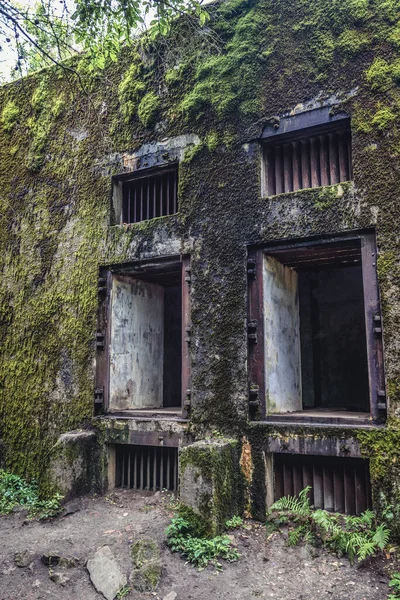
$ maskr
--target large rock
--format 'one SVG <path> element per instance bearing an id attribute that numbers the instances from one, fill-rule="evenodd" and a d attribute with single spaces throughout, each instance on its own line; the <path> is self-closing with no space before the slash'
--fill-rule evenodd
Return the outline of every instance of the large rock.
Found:
<path id="1" fill-rule="evenodd" d="M 119 590 L 127 584 L 127 578 L 122 572 L 113 554 L 108 546 L 103 546 L 97 550 L 93 558 L 89 559 L 87 563 L 87 567 L 92 583 L 98 592 L 102 593 L 107 600 L 114 600 Z"/>
<path id="2" fill-rule="evenodd" d="M 241 512 L 243 499 L 243 477 L 240 470 L 237 444 L 236 440 L 220 438 L 196 442 L 179 450 L 180 488 L 181 516 L 189 519 L 199 535 L 216 535 L 223 530 L 226 520 Z"/>

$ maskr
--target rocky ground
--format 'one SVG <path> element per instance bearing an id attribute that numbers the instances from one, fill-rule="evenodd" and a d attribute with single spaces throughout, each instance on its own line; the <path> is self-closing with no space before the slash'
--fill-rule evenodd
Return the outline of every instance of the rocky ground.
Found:
<path id="1" fill-rule="evenodd" d="M 303 546 L 288 549 L 284 534 L 276 533 L 267 537 L 264 526 L 249 521 L 245 527 L 235 531 L 232 538 L 240 554 L 240 560 L 235 563 L 223 563 L 223 572 L 218 572 L 211 566 L 201 572 L 185 563 L 178 554 L 171 553 L 164 541 L 164 530 L 173 513 L 173 497 L 162 494 L 154 495 L 131 491 L 120 491 L 105 498 L 86 498 L 68 505 L 67 514 L 49 522 L 28 522 L 23 512 L 0 518 L 0 600 L 97 600 L 105 597 L 94 588 L 88 570 L 99 586 L 114 582 L 123 583 L 130 573 L 140 589 L 140 572 L 133 568 L 130 549 L 137 540 L 150 539 L 158 544 L 160 556 L 155 558 L 156 570 L 160 567 L 161 578 L 154 592 L 127 591 L 123 598 L 139 600 L 211 600 L 237 600 L 256 598 L 273 598 L 277 600 L 385 600 L 388 592 L 388 573 L 398 567 L 382 557 L 366 565 L 351 566 L 346 559 L 339 559 L 325 551 Z"/>

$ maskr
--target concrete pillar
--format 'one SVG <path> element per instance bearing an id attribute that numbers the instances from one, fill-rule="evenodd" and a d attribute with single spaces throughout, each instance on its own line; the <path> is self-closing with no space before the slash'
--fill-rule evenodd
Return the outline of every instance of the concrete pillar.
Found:
<path id="1" fill-rule="evenodd" d="M 226 521 L 233 516 L 242 512 L 243 494 L 243 479 L 239 465 L 238 448 L 237 441 L 230 439 L 217 439 L 200 441 L 180 449 L 179 459 L 180 488 L 179 493 L 182 516 L 191 515 L 201 523 L 206 534 L 215 535 L 222 531 Z"/>

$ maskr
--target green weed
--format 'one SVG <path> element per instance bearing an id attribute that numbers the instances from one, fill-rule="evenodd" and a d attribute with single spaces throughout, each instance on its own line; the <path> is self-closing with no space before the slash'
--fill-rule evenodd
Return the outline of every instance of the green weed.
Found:
<path id="1" fill-rule="evenodd" d="M 189 522 L 180 517 L 174 517 L 165 532 L 167 540 L 167 544 L 173 552 L 178 552 L 189 562 L 203 570 L 211 561 L 217 570 L 221 570 L 222 566 L 217 559 L 222 559 L 232 562 L 238 560 L 239 554 L 237 550 L 231 547 L 231 542 L 227 535 L 218 536 L 209 539 L 192 536 L 192 531 Z"/>
<path id="2" fill-rule="evenodd" d="M 389 540 L 390 531 L 384 523 L 378 524 L 374 512 L 367 510 L 359 516 L 345 516 L 328 512 L 322 509 L 314 510 L 310 505 L 308 494 L 311 489 L 308 485 L 298 496 L 285 496 L 273 504 L 270 511 L 283 511 L 289 513 L 291 520 L 298 526 L 288 532 L 288 546 L 294 546 L 302 540 L 311 543 L 321 543 L 340 556 L 347 556 L 353 563 L 355 559 L 362 560 L 385 548 Z"/>
<path id="3" fill-rule="evenodd" d="M 35 481 L 28 482 L 18 476 L 0 469 L 0 515 L 8 514 L 13 511 L 14 507 L 21 506 L 27 508 L 29 517 L 36 517 L 40 519 L 44 519 L 53 516 L 59 512 L 62 498 L 61 494 L 55 494 L 52 498 L 45 500 L 40 499 L 39 494 L 38 487 Z"/>

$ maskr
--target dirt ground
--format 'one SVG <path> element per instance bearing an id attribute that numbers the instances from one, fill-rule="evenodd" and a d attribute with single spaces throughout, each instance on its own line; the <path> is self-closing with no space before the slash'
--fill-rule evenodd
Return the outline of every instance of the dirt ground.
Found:
<path id="1" fill-rule="evenodd" d="M 130 491 L 119 491 L 105 498 L 85 498 L 71 506 L 71 510 L 80 509 L 75 512 L 48 522 L 27 522 L 23 512 L 0 518 L 0 600 L 97 600 L 103 598 L 92 586 L 84 564 L 100 546 L 109 545 L 122 569 L 128 574 L 131 567 L 129 548 L 133 541 L 145 537 L 153 538 L 160 544 L 163 573 L 156 592 L 144 594 L 132 591 L 125 597 L 129 600 L 162 600 L 171 592 L 177 593 L 176 600 L 238 600 L 256 598 L 273 598 L 277 600 L 384 600 L 388 594 L 388 574 L 393 566 L 382 558 L 362 567 L 351 566 L 346 559 L 340 559 L 327 552 L 304 546 L 288 548 L 285 541 L 285 534 L 275 533 L 269 540 L 262 524 L 248 522 L 248 529 L 241 528 L 232 533 L 241 558 L 235 563 L 223 563 L 224 569 L 219 573 L 211 566 L 200 572 L 183 561 L 178 554 L 171 553 L 164 541 L 164 530 L 172 515 L 170 495 L 156 495 Z M 49 568 L 42 563 L 41 556 L 50 552 L 76 559 L 74 566 L 61 569 L 68 580 L 65 585 L 52 581 L 49 576 Z M 15 553 L 29 551 L 29 565 L 18 567 L 15 562 Z"/>

